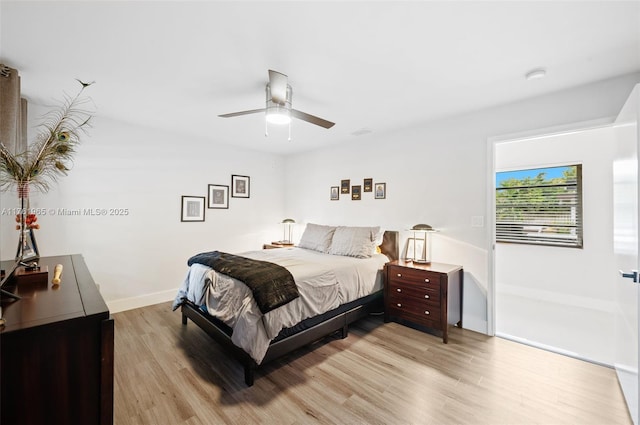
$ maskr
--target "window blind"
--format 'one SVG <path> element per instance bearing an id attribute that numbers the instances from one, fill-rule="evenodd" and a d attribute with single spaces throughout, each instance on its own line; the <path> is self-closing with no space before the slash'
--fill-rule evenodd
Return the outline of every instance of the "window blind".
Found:
<path id="1" fill-rule="evenodd" d="M 569 166 L 545 168 L 496 173 L 496 241 L 500 242 L 575 247 L 583 247 L 582 191 L 581 165 L 571 165 Z"/>

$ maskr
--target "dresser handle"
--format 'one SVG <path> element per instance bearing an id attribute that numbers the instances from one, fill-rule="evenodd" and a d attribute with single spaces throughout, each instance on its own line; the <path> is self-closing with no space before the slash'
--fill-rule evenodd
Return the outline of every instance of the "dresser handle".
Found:
<path id="1" fill-rule="evenodd" d="M 431 281 L 427 278 L 425 278 L 425 282 L 428 283 Z"/>
<path id="2" fill-rule="evenodd" d="M 403 291 L 399 288 L 395 289 L 398 291 L 396 292 L 401 292 Z"/>
<path id="3" fill-rule="evenodd" d="M 397 273 L 397 277 L 402 277 L 402 274 L 401 273 Z"/>
<path id="4" fill-rule="evenodd" d="M 397 303 L 397 307 L 402 307 L 402 304 L 401 303 Z"/>
<path id="5" fill-rule="evenodd" d="M 426 296 L 423 298 L 428 299 L 431 297 L 429 295 L 424 295 Z"/>
<path id="6" fill-rule="evenodd" d="M 425 314 L 428 315 L 431 313 L 429 311 L 425 311 Z"/>

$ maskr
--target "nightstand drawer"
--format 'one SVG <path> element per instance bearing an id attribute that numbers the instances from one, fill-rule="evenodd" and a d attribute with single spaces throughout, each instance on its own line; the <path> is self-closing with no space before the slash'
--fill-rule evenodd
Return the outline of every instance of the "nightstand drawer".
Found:
<path id="1" fill-rule="evenodd" d="M 423 284 L 415 284 L 407 283 L 395 280 L 392 279 L 389 283 L 389 287 L 388 292 L 389 296 L 404 296 L 417 299 L 425 300 L 439 304 L 440 302 L 440 288 Z"/>
<path id="2" fill-rule="evenodd" d="M 401 303 L 389 303 L 388 310 L 388 315 L 398 318 L 420 325 L 433 328 L 442 328 L 442 323 L 440 315 L 440 310 L 436 309 L 418 309 L 413 306 Z"/>
<path id="3" fill-rule="evenodd" d="M 440 319 L 441 308 L 439 304 L 407 297 L 401 297 L 389 296 L 389 306 L 395 309 L 403 311 L 408 314 L 412 314 L 421 317 L 427 317 L 436 320 Z"/>
<path id="4" fill-rule="evenodd" d="M 439 288 L 440 284 L 440 274 L 432 272 L 404 267 L 394 266 L 389 266 L 389 278 L 391 282 L 399 280 L 405 282 L 426 285 Z"/>

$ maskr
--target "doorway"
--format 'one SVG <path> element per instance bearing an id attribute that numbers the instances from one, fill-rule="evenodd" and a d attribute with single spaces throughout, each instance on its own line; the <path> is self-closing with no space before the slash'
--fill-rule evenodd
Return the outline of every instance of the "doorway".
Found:
<path id="1" fill-rule="evenodd" d="M 583 253 L 566 254 L 567 260 L 581 257 L 581 264 L 563 262 L 564 268 L 552 268 L 548 265 L 558 265 L 557 259 L 549 253 L 538 258 L 522 256 L 518 260 L 527 259 L 531 267 L 510 274 L 530 283 L 526 285 L 510 285 L 509 274 L 501 274 L 500 261 L 504 260 L 501 246 L 496 246 L 495 217 L 495 194 L 488 190 L 490 253 L 489 270 L 491 291 L 488 300 L 488 329 L 490 333 L 575 357 L 614 366 L 634 424 L 639 424 L 638 411 L 640 388 L 638 365 L 640 317 L 638 310 L 640 295 L 638 280 L 640 243 L 638 235 L 640 186 L 638 182 L 638 153 L 640 149 L 640 85 L 636 85 L 615 121 L 607 120 L 538 132 L 542 136 L 530 136 L 494 138 L 489 140 L 488 159 L 490 166 L 489 187 L 495 187 L 495 171 L 508 165 L 498 161 L 497 152 L 513 143 L 528 142 L 530 151 L 518 149 L 528 144 L 514 145 L 518 161 L 531 164 L 567 162 L 567 158 L 558 158 L 558 144 L 535 143 L 565 136 L 599 136 L 599 142 L 593 144 L 593 137 L 584 137 L 583 152 L 594 152 L 601 156 L 600 160 L 589 159 L 589 155 L 579 159 L 578 150 L 568 161 L 583 163 L 583 170 L 600 170 L 600 179 L 588 177 L 583 191 L 585 228 Z M 573 326 L 576 320 L 562 320 L 580 309 L 589 310 L 592 315 L 603 314 L 609 336 L 603 335 L 597 327 L 585 334 Z M 516 323 L 508 329 L 506 322 L 520 312 L 538 330 L 537 334 L 520 334 L 524 327 L 518 328 Z M 611 351 L 584 349 L 580 343 L 594 338 L 601 341 L 613 339 Z M 530 310 L 516 310 L 509 302 L 508 296 L 528 298 Z M 601 258 L 592 258 L 588 250 L 602 242 L 609 247 L 609 252 L 601 251 Z M 567 282 L 580 282 L 578 294 L 565 291 Z M 553 159 L 532 160 L 538 152 L 553 153 Z M 602 290 L 607 296 L 593 296 L 593 288 Z M 566 307 L 566 311 L 556 311 L 558 301 Z M 590 235 L 595 223 L 600 225 L 598 233 Z M 605 221 L 593 223 L 592 217 L 605 217 Z M 548 332 L 540 331 L 540 323 L 546 323 Z M 609 182 L 609 192 L 601 182 Z M 593 273 L 585 276 L 585 269 Z M 548 286 L 550 281 L 560 284 Z M 588 181 L 596 182 L 593 187 Z"/>
<path id="2" fill-rule="evenodd" d="M 495 305 L 495 334 L 499 336 L 585 360 L 613 366 L 615 339 L 612 331 L 615 326 L 615 295 L 611 288 L 612 274 L 616 268 L 613 250 L 613 175 L 611 166 L 614 156 L 614 131 L 611 124 L 503 141 L 495 145 L 495 172 L 556 167 L 579 164 L 582 170 L 582 199 L 584 223 L 582 248 L 522 243 L 496 243 L 494 253 Z"/>

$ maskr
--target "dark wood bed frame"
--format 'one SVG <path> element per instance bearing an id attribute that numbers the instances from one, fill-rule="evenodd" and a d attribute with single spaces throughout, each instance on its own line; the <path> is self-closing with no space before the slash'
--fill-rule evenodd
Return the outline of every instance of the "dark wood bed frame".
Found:
<path id="1" fill-rule="evenodd" d="M 378 296 L 364 298 L 362 303 L 355 303 L 348 310 L 339 312 L 322 322 L 289 336 L 272 342 L 269 347 L 261 364 L 264 364 L 329 335 L 339 331 L 341 338 L 346 338 L 348 334 L 348 325 L 374 312 L 381 312 L 383 308 L 382 297 L 382 291 L 379 291 Z M 187 324 L 187 318 L 191 320 L 225 348 L 227 352 L 238 360 L 244 366 L 244 379 L 247 386 L 252 386 L 254 382 L 254 372 L 259 366 L 251 356 L 231 341 L 230 330 L 227 326 L 201 310 L 194 303 L 186 302 L 181 307 L 183 325 Z M 399 253 L 398 241 L 399 235 L 397 231 L 385 231 L 381 251 L 392 261 L 398 259 Z"/>

